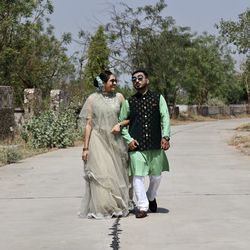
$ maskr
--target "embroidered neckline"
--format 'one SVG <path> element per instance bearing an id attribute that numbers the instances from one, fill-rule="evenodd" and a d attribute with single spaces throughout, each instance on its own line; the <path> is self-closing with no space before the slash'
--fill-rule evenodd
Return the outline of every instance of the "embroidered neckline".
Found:
<path id="1" fill-rule="evenodd" d="M 115 92 L 105 93 L 103 92 L 101 93 L 104 98 L 107 99 L 111 99 L 115 97 L 116 95 L 116 93 Z"/>

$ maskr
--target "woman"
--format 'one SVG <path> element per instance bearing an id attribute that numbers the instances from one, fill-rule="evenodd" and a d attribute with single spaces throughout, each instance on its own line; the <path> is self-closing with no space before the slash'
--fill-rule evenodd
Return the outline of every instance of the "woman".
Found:
<path id="1" fill-rule="evenodd" d="M 98 89 L 98 91 L 90 95 L 86 101 L 81 111 L 80 116 L 85 122 L 85 133 L 83 150 L 82 154 L 82 158 L 84 162 L 84 166 L 86 185 L 86 192 L 82 202 L 82 206 L 80 216 L 85 217 L 98 219 L 125 216 L 129 213 L 128 208 L 129 196 L 128 192 L 129 186 L 127 160 L 128 162 L 127 148 L 122 138 L 119 133 L 121 126 L 127 125 L 128 121 L 124 121 L 118 124 L 118 116 L 121 104 L 124 100 L 122 94 L 115 92 L 117 81 L 113 73 L 109 71 L 104 71 L 94 80 L 94 84 Z"/>

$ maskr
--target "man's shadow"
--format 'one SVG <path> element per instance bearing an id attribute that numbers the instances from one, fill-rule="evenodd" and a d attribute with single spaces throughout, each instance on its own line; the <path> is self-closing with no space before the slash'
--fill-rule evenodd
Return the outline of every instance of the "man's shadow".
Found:
<path id="1" fill-rule="evenodd" d="M 156 214 L 157 213 L 166 214 L 170 212 L 168 209 L 160 207 L 158 207 L 157 210 Z M 130 211 L 131 214 L 135 214 L 140 211 L 135 207 L 132 211 Z M 154 213 L 149 210 L 147 212 L 148 213 L 152 214 Z"/>
<path id="2" fill-rule="evenodd" d="M 168 209 L 160 207 L 157 208 L 157 213 L 169 213 L 170 211 Z M 149 211 L 150 213 L 150 210 Z"/>

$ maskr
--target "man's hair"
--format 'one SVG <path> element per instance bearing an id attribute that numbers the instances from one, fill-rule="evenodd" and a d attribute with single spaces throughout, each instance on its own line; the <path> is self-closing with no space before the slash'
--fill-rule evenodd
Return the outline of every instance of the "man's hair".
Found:
<path id="1" fill-rule="evenodd" d="M 145 70 L 139 69 L 135 71 L 132 73 L 132 76 L 135 74 L 140 72 L 144 74 L 146 78 L 148 78 L 148 74 Z"/>

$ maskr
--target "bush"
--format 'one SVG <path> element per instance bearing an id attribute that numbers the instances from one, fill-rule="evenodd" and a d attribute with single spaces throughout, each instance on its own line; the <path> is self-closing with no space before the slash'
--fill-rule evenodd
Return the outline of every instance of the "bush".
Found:
<path id="1" fill-rule="evenodd" d="M 221 99 L 216 97 L 212 98 L 210 98 L 207 103 L 208 106 L 215 106 L 224 107 L 225 106 L 225 102 Z"/>
<path id="2" fill-rule="evenodd" d="M 21 158 L 21 153 L 19 152 L 18 147 L 14 147 L 10 146 L 8 147 L 0 148 L 0 163 L 4 164 L 8 164 L 18 162 L 22 157 Z"/>
<path id="3" fill-rule="evenodd" d="M 21 132 L 21 135 L 24 140 L 35 148 L 51 148 L 53 147 L 64 148 L 68 146 L 72 146 L 79 133 L 77 129 L 76 123 L 77 119 L 74 110 L 69 108 L 69 109 L 62 110 L 59 114 L 56 114 L 51 111 L 47 111 L 36 117 L 34 117 L 26 123 L 24 125 Z"/>

